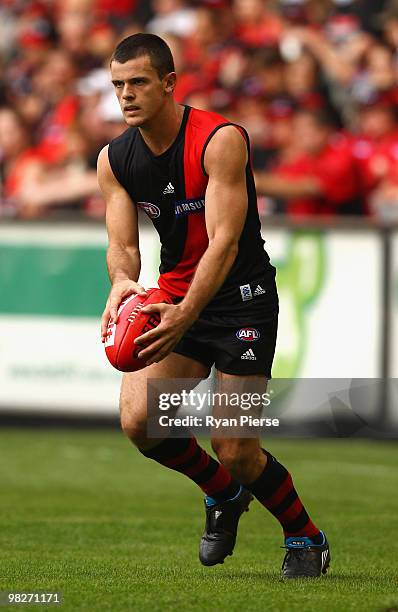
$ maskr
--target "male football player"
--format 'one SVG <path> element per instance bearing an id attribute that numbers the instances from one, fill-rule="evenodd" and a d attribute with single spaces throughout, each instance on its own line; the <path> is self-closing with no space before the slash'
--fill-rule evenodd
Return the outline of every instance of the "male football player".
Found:
<path id="1" fill-rule="evenodd" d="M 143 311 L 160 313 L 160 325 L 135 340 L 142 348 L 139 354 L 148 366 L 139 371 L 125 374 L 122 383 L 120 405 L 122 429 L 143 455 L 192 479 L 205 493 L 206 524 L 199 551 L 200 562 L 208 566 L 220 563 L 233 552 L 239 520 L 254 496 L 280 523 L 284 533 L 286 552 L 283 567 L 284 578 L 315 577 L 326 572 L 330 556 L 326 538 L 309 517 L 295 489 L 289 472 L 268 452 L 262 449 L 258 438 L 215 438 L 212 443 L 218 462 L 201 448 L 191 432 L 182 438 L 151 439 L 147 434 L 147 379 L 206 378 L 214 364 L 219 390 L 264 382 L 270 377 L 277 332 L 278 302 L 274 270 L 264 249 L 257 209 L 248 138 L 245 130 L 219 115 L 175 103 L 173 94 L 177 79 L 169 46 L 160 38 L 151 34 L 139 33 L 122 40 L 115 49 L 110 64 L 113 83 L 128 129 L 101 151 L 98 161 L 98 180 L 107 204 L 106 220 L 109 239 L 107 262 L 112 288 L 102 317 L 102 337 L 104 342 L 109 319 L 116 321 L 119 303 L 130 294 L 145 294 L 145 288 L 138 283 L 140 266 L 137 208 L 142 208 L 152 220 L 162 242 L 159 287 L 171 295 L 174 303 L 146 306 Z M 248 349 L 238 332 L 248 326 L 255 329 L 256 342 Z"/>

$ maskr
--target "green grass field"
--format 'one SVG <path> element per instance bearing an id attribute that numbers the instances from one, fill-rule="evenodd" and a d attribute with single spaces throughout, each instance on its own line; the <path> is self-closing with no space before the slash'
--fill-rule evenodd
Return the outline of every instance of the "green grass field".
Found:
<path id="1" fill-rule="evenodd" d="M 206 569 L 198 561 L 198 545 L 204 522 L 201 492 L 186 478 L 145 459 L 116 431 L 92 430 L 22 430 L 4 429 L 0 431 L 1 462 L 0 467 L 1 498 L 0 519 L 0 590 L 27 591 L 61 591 L 64 601 L 61 610 L 120 611 L 264 611 L 334 612 L 398 610 L 397 529 L 398 476 L 397 471 L 398 447 L 395 443 L 348 440 L 271 441 L 267 446 L 293 473 L 296 485 L 315 522 L 325 529 L 331 544 L 332 564 L 330 573 L 320 580 L 283 583 L 278 576 L 283 555 L 281 533 L 275 519 L 256 502 L 242 519 L 235 554 L 222 565 Z M 25 605 L 6 609 L 32 608 Z"/>

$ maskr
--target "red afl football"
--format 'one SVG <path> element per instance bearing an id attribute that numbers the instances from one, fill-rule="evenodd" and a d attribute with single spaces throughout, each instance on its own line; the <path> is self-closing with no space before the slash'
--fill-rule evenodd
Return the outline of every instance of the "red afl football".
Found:
<path id="1" fill-rule="evenodd" d="M 135 294 L 131 295 L 121 302 L 118 311 L 118 318 L 117 323 L 109 322 L 107 330 L 107 334 L 105 342 L 105 349 L 106 355 L 110 363 L 117 369 L 121 371 L 128 372 L 136 371 L 145 367 L 145 361 L 137 357 L 138 353 L 145 347 L 134 344 L 134 339 L 156 327 L 160 322 L 160 315 L 157 313 L 141 313 L 141 309 L 146 305 L 158 303 L 164 303 L 173 304 L 172 299 L 167 293 L 160 289 L 156 288 L 147 289 L 147 297 Z"/>

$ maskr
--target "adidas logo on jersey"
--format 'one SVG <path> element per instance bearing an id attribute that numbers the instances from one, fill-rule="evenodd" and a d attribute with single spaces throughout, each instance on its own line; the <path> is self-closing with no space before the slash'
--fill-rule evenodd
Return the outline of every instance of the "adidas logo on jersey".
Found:
<path id="1" fill-rule="evenodd" d="M 252 349 L 248 349 L 246 352 L 241 355 L 241 359 L 250 360 L 256 360 L 256 357 Z"/>
<path id="2" fill-rule="evenodd" d="M 255 290 L 253 295 L 256 296 L 258 296 L 266 293 L 266 291 L 259 285 L 258 284 Z"/>
<path id="3" fill-rule="evenodd" d="M 173 186 L 170 181 L 164 190 L 163 189 L 163 194 L 165 195 L 174 193 L 174 186 Z"/>

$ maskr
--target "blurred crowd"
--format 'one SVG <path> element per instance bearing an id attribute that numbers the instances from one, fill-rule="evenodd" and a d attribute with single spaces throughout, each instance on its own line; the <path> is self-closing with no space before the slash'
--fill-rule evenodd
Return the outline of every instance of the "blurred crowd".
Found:
<path id="1" fill-rule="evenodd" d="M 109 78 L 109 58 L 117 42 L 128 35 L 144 30 L 164 37 L 173 51 L 178 77 L 176 96 L 178 102 L 219 113 L 247 128 L 252 143 L 252 159 L 261 211 L 268 214 L 307 215 L 367 215 L 398 220 L 398 0 L 151 0 L 1 0 L 0 5 L 0 216 L 27 218 L 75 214 L 101 218 L 105 207 L 98 190 L 95 170 L 97 155 L 102 146 L 126 129 Z"/>

